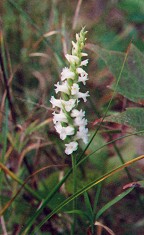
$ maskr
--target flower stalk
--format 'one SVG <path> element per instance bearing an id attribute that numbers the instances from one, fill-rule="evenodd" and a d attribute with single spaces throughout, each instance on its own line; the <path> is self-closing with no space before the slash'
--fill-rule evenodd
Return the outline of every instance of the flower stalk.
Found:
<path id="1" fill-rule="evenodd" d="M 85 93 L 80 91 L 81 85 L 86 85 L 86 81 L 88 80 L 88 73 L 82 68 L 88 64 L 88 59 L 82 59 L 88 55 L 82 51 L 84 47 L 86 38 L 85 36 L 87 32 L 86 32 L 83 27 L 79 34 L 76 34 L 76 42 L 72 42 L 72 54 L 66 54 L 65 56 L 70 66 L 62 69 L 61 76 L 61 82 L 57 82 L 55 85 L 55 90 L 56 94 L 59 94 L 59 98 L 57 99 L 52 95 L 50 102 L 52 103 L 52 107 L 57 109 L 53 114 L 53 120 L 55 128 L 60 137 L 65 143 L 65 152 L 67 155 L 71 155 L 72 159 L 73 179 L 73 194 L 75 194 L 77 185 L 76 184 L 77 172 L 76 159 L 74 153 L 78 148 L 79 140 L 82 140 L 86 145 L 88 142 L 88 135 L 87 120 L 85 117 L 85 111 L 79 108 L 79 102 L 81 101 L 86 102 L 89 95 L 89 91 L 85 92 Z M 71 235 L 75 235 L 76 218 L 75 211 L 73 214 L 73 223 L 71 229 Z M 76 199 L 73 199 L 73 212 L 76 208 Z"/>

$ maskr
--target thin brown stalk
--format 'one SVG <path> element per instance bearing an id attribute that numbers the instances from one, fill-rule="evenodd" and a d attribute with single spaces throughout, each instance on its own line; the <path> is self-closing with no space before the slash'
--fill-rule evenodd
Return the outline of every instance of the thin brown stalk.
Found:
<path id="1" fill-rule="evenodd" d="M 74 16 L 72 28 L 74 30 L 76 28 L 76 24 L 77 24 L 80 10 L 82 2 L 82 0 L 79 0 L 77 4 L 76 10 Z"/>

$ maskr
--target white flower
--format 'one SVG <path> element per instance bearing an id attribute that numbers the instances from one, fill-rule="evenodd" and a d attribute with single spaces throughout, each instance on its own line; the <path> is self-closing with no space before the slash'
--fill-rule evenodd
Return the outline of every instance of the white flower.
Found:
<path id="1" fill-rule="evenodd" d="M 68 121 L 66 116 L 61 109 L 60 113 L 57 113 L 53 112 L 54 118 L 53 116 L 53 121 L 55 125 L 56 123 L 57 122 L 63 122 L 67 123 Z"/>
<path id="2" fill-rule="evenodd" d="M 52 96 L 50 101 L 52 104 L 53 109 L 55 107 L 59 107 L 60 109 L 64 108 L 67 112 L 70 112 L 73 108 L 75 105 L 76 99 L 71 99 L 67 101 L 60 99 L 62 98 L 58 99 L 54 99 L 56 98 L 53 96 Z"/>
<path id="3" fill-rule="evenodd" d="M 73 79 L 75 75 L 74 72 L 72 72 L 69 68 L 65 67 L 65 69 L 64 67 L 61 73 L 61 80 L 64 81 L 64 80 L 69 78 Z"/>
<path id="4" fill-rule="evenodd" d="M 78 78 L 78 82 L 82 82 L 85 86 L 87 79 L 88 81 L 87 75 L 88 74 L 81 74 Z"/>
<path id="5" fill-rule="evenodd" d="M 75 83 L 74 83 L 71 88 L 71 95 L 77 95 L 79 91 L 79 85 Z"/>
<path id="6" fill-rule="evenodd" d="M 80 40 L 80 36 L 77 32 L 76 34 L 76 40 L 79 41 Z"/>
<path id="7" fill-rule="evenodd" d="M 76 44 L 73 40 L 72 42 L 73 48 L 74 53 L 76 54 L 78 51 L 78 47 L 77 42 Z"/>
<path id="8" fill-rule="evenodd" d="M 78 74 L 79 74 L 83 76 L 86 75 L 84 76 L 89 75 L 85 72 L 86 71 L 81 68 L 77 68 L 77 70 Z"/>
<path id="9" fill-rule="evenodd" d="M 87 56 L 87 53 L 83 53 L 82 51 L 84 47 L 86 38 L 85 39 L 86 32 L 83 27 L 79 34 L 76 34 L 76 42 L 72 41 L 72 54 L 66 54 L 65 57 L 69 63 L 69 67 L 62 68 L 61 77 L 61 82 L 57 82 L 55 85 L 55 90 L 56 94 L 60 92 L 60 99 L 56 99 L 53 95 L 50 100 L 53 108 L 58 107 L 60 112 L 53 112 L 53 120 L 56 131 L 60 135 L 60 139 L 64 140 L 65 144 L 65 154 L 69 155 L 78 149 L 78 144 L 77 140 L 82 140 L 85 144 L 88 143 L 88 129 L 86 128 L 87 124 L 87 120 L 85 117 L 85 113 L 82 109 L 78 110 L 77 108 L 81 98 L 85 103 L 89 94 L 88 90 L 86 93 L 80 92 L 80 88 L 79 83 L 83 83 L 84 86 L 88 79 L 88 75 L 86 71 L 81 66 L 87 66 L 88 62 L 88 59 L 82 59 L 82 57 Z"/>
<path id="10" fill-rule="evenodd" d="M 85 115 L 85 111 L 80 110 L 80 111 L 76 109 L 73 109 L 71 113 L 71 117 L 79 117 L 83 118 Z"/>
<path id="11" fill-rule="evenodd" d="M 55 83 L 56 88 L 55 89 L 56 93 L 61 92 L 65 92 L 63 93 L 69 94 L 69 87 L 67 81 L 65 81 L 65 83 L 64 81 L 61 85 L 58 81 L 56 85 Z"/>
<path id="12" fill-rule="evenodd" d="M 86 53 L 81 53 L 81 56 L 88 56 L 88 54 Z"/>
<path id="13" fill-rule="evenodd" d="M 79 75 L 78 80 L 78 82 L 83 82 L 84 86 L 85 85 L 87 80 L 88 80 L 88 74 L 81 68 L 77 68 L 77 71 Z"/>
<path id="14" fill-rule="evenodd" d="M 78 139 L 82 139 L 85 144 L 89 143 L 88 142 L 88 128 L 86 128 L 81 126 L 80 125 L 79 130 L 76 135 L 77 140 Z"/>
<path id="15" fill-rule="evenodd" d="M 87 125 L 87 119 L 83 118 L 79 116 L 75 118 L 74 121 L 75 126 L 80 126 L 78 127 L 82 126 L 83 126 L 83 127 Z"/>
<path id="16" fill-rule="evenodd" d="M 75 99 L 71 99 L 67 101 L 62 100 L 64 101 L 62 101 L 63 106 L 67 112 L 70 112 L 73 108 L 75 105 L 76 100 Z"/>
<path id="17" fill-rule="evenodd" d="M 78 98 L 82 98 L 85 103 L 87 100 L 88 95 L 89 97 L 89 91 L 85 92 L 87 93 L 78 92 L 77 96 Z"/>
<path id="18" fill-rule="evenodd" d="M 57 107 L 62 108 L 62 104 L 61 99 L 56 99 L 54 98 L 56 97 L 52 96 L 50 101 L 52 104 L 53 109 L 55 107 Z"/>
<path id="19" fill-rule="evenodd" d="M 60 122 L 59 122 L 55 124 L 55 128 L 56 130 L 59 134 L 61 139 L 63 140 L 69 135 L 73 135 L 75 130 L 74 127 L 71 126 L 63 127 Z"/>
<path id="20" fill-rule="evenodd" d="M 70 154 L 78 149 L 78 143 L 74 141 L 72 142 L 68 143 L 70 144 L 65 144 L 66 147 L 65 152 L 67 155 L 71 155 Z"/>
<path id="21" fill-rule="evenodd" d="M 65 56 L 69 63 L 76 64 L 78 64 L 80 60 L 79 57 L 78 57 L 74 55 L 72 55 L 66 54 Z"/>
<path id="22" fill-rule="evenodd" d="M 77 48 L 78 48 L 77 42 L 76 44 L 73 40 L 72 43 L 74 49 Z"/>
<path id="23" fill-rule="evenodd" d="M 88 59 L 87 59 L 83 61 L 82 61 L 80 65 L 81 66 L 87 66 L 88 62 Z"/>

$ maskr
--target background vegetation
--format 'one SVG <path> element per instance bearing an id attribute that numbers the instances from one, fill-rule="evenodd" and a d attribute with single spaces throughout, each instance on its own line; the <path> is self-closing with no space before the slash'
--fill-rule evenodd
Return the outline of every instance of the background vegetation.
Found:
<path id="1" fill-rule="evenodd" d="M 0 2 L 0 63 L 1 67 L 0 72 L 0 154 L 0 234 L 31 234 L 38 229 L 37 234 L 70 234 L 72 219 L 72 199 L 77 196 L 77 202 L 75 234 L 91 234 L 104 235 L 108 234 L 127 235 L 139 235 L 144 234 L 144 200 L 143 177 L 144 164 L 143 155 L 144 149 L 142 133 L 144 129 L 144 81 L 143 70 L 144 58 L 143 54 L 144 48 L 144 0 L 81 0 L 77 1 L 59 0 L 35 0 L 23 1 L 5 0 Z M 72 191 L 71 158 L 65 155 L 63 145 L 53 126 L 51 105 L 49 100 L 54 91 L 54 84 L 59 80 L 61 71 L 65 64 L 65 54 L 71 50 L 71 40 L 75 40 L 75 33 L 79 32 L 83 25 L 88 32 L 85 51 L 89 54 L 89 64 L 87 70 L 89 77 L 86 90 L 90 90 L 90 97 L 85 107 L 90 136 L 94 138 L 84 154 L 85 146 L 81 145 L 77 158 L 79 162 L 77 177 L 77 189 L 79 193 L 73 197 Z M 120 166 L 119 171 L 114 170 Z M 127 161 L 129 166 L 125 168 Z"/>

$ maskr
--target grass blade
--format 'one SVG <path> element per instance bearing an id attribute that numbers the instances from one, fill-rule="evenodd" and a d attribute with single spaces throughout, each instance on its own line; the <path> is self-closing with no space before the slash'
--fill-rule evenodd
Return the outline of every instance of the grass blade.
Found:
<path id="1" fill-rule="evenodd" d="M 133 187 L 132 187 L 127 190 L 123 192 L 119 195 L 114 198 L 114 199 L 109 202 L 103 207 L 99 210 L 96 216 L 96 220 L 99 219 L 100 216 L 108 209 L 123 198 L 128 194 L 135 188 Z"/>
<path id="2" fill-rule="evenodd" d="M 97 179 L 90 183 L 80 190 L 74 195 L 73 195 L 68 198 L 57 207 L 47 216 L 45 218 L 36 228 L 31 234 L 32 235 L 33 235 L 40 229 L 43 224 L 55 214 L 59 211 L 66 205 L 70 202 L 75 198 L 76 198 L 81 195 L 86 191 L 93 187 L 94 186 L 98 184 L 111 176 L 132 164 L 144 158 L 144 155 L 143 155 L 124 163 L 126 164 L 121 165 L 113 170 L 107 173 L 98 179 Z M 28 223 L 21 232 L 20 234 L 27 234 L 27 233 L 31 227 L 31 225 L 34 223 Z M 35 213 L 39 214 L 39 210 L 41 213 L 41 208 Z"/>

